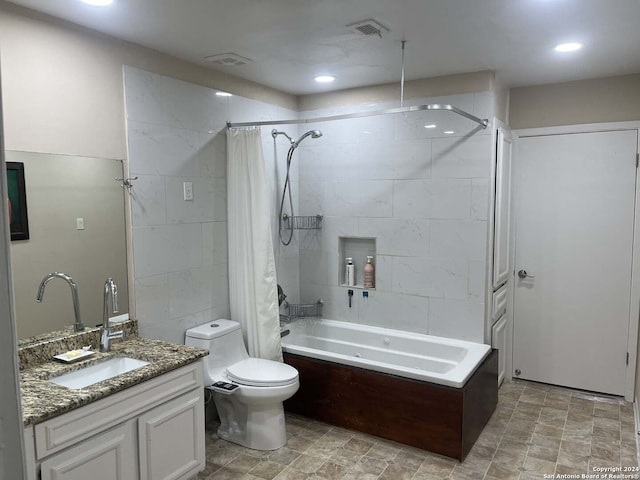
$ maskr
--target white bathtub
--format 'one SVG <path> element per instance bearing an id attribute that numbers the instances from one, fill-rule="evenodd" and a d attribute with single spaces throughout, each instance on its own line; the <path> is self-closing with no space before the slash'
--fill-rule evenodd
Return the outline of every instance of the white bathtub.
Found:
<path id="1" fill-rule="evenodd" d="M 476 368 L 490 352 L 491 348 L 487 345 L 433 336 L 331 320 L 306 318 L 294 321 L 287 326 L 291 333 L 282 338 L 282 347 L 285 352 L 367 369 L 456 388 L 461 388 Z"/>

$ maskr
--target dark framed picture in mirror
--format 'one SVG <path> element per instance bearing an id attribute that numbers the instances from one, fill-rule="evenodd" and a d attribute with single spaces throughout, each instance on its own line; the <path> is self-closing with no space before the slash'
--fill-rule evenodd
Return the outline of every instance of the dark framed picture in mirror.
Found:
<path id="1" fill-rule="evenodd" d="M 29 235 L 26 194 L 25 185 L 24 164 L 20 162 L 6 162 L 7 175 L 8 195 L 8 204 L 10 224 L 11 240 L 25 240 L 29 239 Z"/>

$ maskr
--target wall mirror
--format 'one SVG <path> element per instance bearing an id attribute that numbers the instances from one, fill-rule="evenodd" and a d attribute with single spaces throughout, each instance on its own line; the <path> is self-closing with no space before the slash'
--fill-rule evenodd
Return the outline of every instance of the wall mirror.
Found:
<path id="1" fill-rule="evenodd" d="M 120 160 L 14 151 L 5 151 L 5 161 L 23 163 L 29 226 L 29 239 L 11 241 L 12 272 L 18 337 L 23 345 L 30 337 L 69 328 L 75 320 L 70 286 L 63 280 L 56 278 L 47 284 L 42 304 L 36 302 L 37 290 L 42 279 L 49 273 L 57 271 L 69 274 L 78 286 L 80 313 L 86 327 L 94 327 L 102 322 L 103 308 L 103 286 L 109 276 L 118 284 L 119 315 L 129 312 L 127 277 L 124 192 L 122 184 L 114 179 L 123 177 L 123 164 Z"/>

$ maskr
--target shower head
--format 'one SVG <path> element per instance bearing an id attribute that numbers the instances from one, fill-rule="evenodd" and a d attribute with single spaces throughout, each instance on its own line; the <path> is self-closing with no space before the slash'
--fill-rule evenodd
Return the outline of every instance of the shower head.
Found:
<path id="1" fill-rule="evenodd" d="M 292 146 L 297 147 L 306 137 L 310 136 L 315 139 L 320 137 L 323 135 L 321 131 L 317 130 L 310 130 L 303 134 L 296 142 L 292 142 Z"/>

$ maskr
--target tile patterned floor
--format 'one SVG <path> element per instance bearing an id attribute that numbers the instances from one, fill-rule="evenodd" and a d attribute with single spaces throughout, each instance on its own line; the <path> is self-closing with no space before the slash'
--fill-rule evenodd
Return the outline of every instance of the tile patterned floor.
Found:
<path id="1" fill-rule="evenodd" d="M 299 416 L 287 415 L 287 446 L 272 452 L 264 452 L 247 449 L 217 438 L 214 424 L 208 425 L 206 446 L 207 458 L 206 470 L 198 475 L 199 480 L 418 480 L 530 480 L 548 478 L 573 478 L 560 475 L 598 474 L 594 467 L 637 467 L 637 457 L 633 405 L 618 398 L 598 396 L 577 391 L 521 381 L 505 382 L 500 390 L 498 407 L 473 449 L 462 463 L 421 450 L 367 435 L 327 425 Z M 640 478 L 637 472 L 612 472 L 613 478 Z"/>

